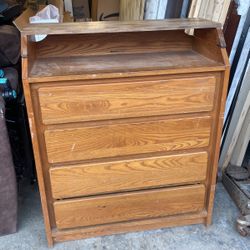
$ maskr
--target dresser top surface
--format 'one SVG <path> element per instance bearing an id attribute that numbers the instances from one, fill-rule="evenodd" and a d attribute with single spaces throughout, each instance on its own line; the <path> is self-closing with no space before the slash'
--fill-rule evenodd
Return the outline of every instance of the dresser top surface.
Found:
<path id="1" fill-rule="evenodd" d="M 31 35 L 44 34 L 48 35 L 57 34 L 57 35 L 64 34 L 81 34 L 104 33 L 109 33 L 132 32 L 152 31 L 167 30 L 175 30 L 192 29 L 221 28 L 221 24 L 204 19 L 192 18 L 157 20 L 130 21 L 113 21 L 91 22 L 69 22 L 54 24 L 30 24 L 28 20 L 30 16 L 35 14 L 30 10 L 26 10 L 23 14 L 14 21 L 14 23 L 19 30 L 23 35 Z"/>
<path id="2" fill-rule="evenodd" d="M 118 55 L 99 56 L 81 57 L 55 58 L 41 58 L 35 62 L 30 72 L 30 76 L 38 78 L 47 77 L 81 75 L 91 75 L 94 79 L 99 74 L 111 73 L 112 74 L 117 73 L 121 76 L 135 72 L 140 72 L 160 70 L 174 69 L 176 71 L 180 70 L 182 71 L 186 68 L 191 68 L 194 72 L 196 67 L 201 67 L 206 68 L 222 66 L 224 65 L 209 59 L 194 51 L 181 51 L 177 52 L 148 53 L 134 54 L 126 54 L 122 56 Z"/>

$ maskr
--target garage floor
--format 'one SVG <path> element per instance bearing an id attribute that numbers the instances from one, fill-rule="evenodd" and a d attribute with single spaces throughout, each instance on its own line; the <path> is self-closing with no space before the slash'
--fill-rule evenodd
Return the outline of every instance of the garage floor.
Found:
<path id="1" fill-rule="evenodd" d="M 204 250 L 235 250 L 246 250 L 250 249 L 250 238 L 242 238 L 235 230 L 235 219 L 238 215 L 238 211 L 223 187 L 221 183 L 217 187 L 214 214 L 213 225 L 207 228 L 202 225 L 187 226 L 183 227 L 163 229 L 152 231 L 125 234 L 121 235 L 102 237 L 91 239 L 61 243 L 54 246 L 55 250 L 135 250 L 163 250 L 167 249 Z M 19 228 L 18 233 L 8 236 L 0 237 L 0 250 L 12 250 L 14 249 L 25 250 L 48 249 L 46 241 L 39 197 L 39 194 L 36 188 L 29 185 L 23 185 L 23 190 L 21 190 L 19 223 Z"/>

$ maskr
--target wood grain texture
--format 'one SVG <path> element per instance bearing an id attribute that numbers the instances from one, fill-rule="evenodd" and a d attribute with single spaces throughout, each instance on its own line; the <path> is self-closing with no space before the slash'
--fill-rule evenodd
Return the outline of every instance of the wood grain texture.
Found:
<path id="1" fill-rule="evenodd" d="M 133 221 L 117 223 L 108 224 L 104 225 L 99 225 L 87 227 L 71 229 L 61 230 L 53 230 L 53 237 L 54 241 L 59 242 L 71 240 L 81 239 L 99 236 L 119 234 L 126 232 L 133 232 L 145 230 L 150 230 L 162 228 L 180 226 L 196 224 L 203 223 L 208 213 L 204 210 L 201 212 L 195 213 L 191 213 L 176 215 L 169 216 L 157 218 L 148 219 Z"/>
<path id="2" fill-rule="evenodd" d="M 202 2 L 199 9 L 197 9 L 198 13 L 197 13 L 196 17 L 202 18 L 209 20 L 215 21 L 216 22 L 220 22 L 223 26 L 224 24 L 228 10 L 231 0 L 208 0 L 206 1 L 202 1 Z M 195 17 L 194 15 L 189 16 L 191 17 Z"/>
<path id="3" fill-rule="evenodd" d="M 97 21 L 98 17 L 97 18 L 98 13 L 97 15 L 98 9 L 98 0 L 92 0 L 91 3 L 91 17 L 93 21 Z"/>
<path id="4" fill-rule="evenodd" d="M 36 164 L 37 172 L 48 242 L 59 241 L 132 231 L 155 229 L 160 227 L 198 223 L 211 223 L 221 133 L 229 72 L 228 60 L 218 24 L 204 20 L 182 20 L 56 24 L 28 24 L 28 13 L 26 12 L 16 22 L 22 33 L 22 74 Z M 32 43 L 25 34 L 50 34 L 42 43 Z M 195 29 L 195 36 L 187 36 L 183 34 L 184 29 Z M 108 103 L 107 107 L 99 103 Z"/>
<path id="5" fill-rule="evenodd" d="M 66 74 L 56 76 L 52 74 L 53 75 L 47 77 L 45 73 L 44 76 L 34 75 L 36 76 L 29 76 L 28 79 L 31 85 L 39 83 L 47 83 L 51 82 L 53 84 L 57 82 L 74 81 L 84 80 L 111 79 L 123 79 L 135 77 L 147 77 L 158 76 L 173 75 L 184 74 L 209 73 L 220 72 L 225 70 L 225 66 L 221 63 L 216 64 L 212 64 L 206 67 L 206 65 L 202 66 L 191 67 L 185 64 L 182 68 L 176 67 L 163 69 L 163 68 L 152 70 L 125 71 L 121 73 L 122 72 L 103 72 L 99 74 L 94 74 L 90 72 L 83 74 L 80 73 L 76 74 L 70 74 L 66 75 Z"/>
<path id="6" fill-rule="evenodd" d="M 120 54 L 118 55 L 133 53 L 144 53 L 174 51 L 183 51 L 192 49 L 192 37 L 188 36 L 182 30 L 174 31 L 155 31 L 151 32 L 125 33 L 103 34 L 81 34 L 72 36 L 66 35 L 53 35 L 49 36 L 44 40 L 35 44 L 38 58 L 69 57 L 79 56 Z"/>
<path id="7" fill-rule="evenodd" d="M 211 118 L 207 116 L 205 117 L 170 119 L 163 119 L 155 121 L 149 121 L 120 124 L 111 124 L 91 126 L 68 129 L 49 130 L 45 131 L 45 138 L 49 163 L 55 163 L 99 158 L 131 155 L 147 153 L 172 151 L 205 147 L 209 145 Z"/>
<path id="8" fill-rule="evenodd" d="M 195 51 L 206 56 L 206 58 L 209 58 L 214 61 L 220 62 L 224 61 L 223 60 L 221 53 L 221 48 L 220 48 L 222 45 L 220 39 L 219 40 L 219 35 L 216 29 L 209 29 L 205 31 L 203 30 L 196 30 L 194 33 L 194 43 L 193 47 Z"/>
<path id="9" fill-rule="evenodd" d="M 84 121 L 112 119 L 172 114 L 211 111 L 213 108 L 213 103 L 215 91 L 215 77 L 211 76 L 205 76 L 196 78 L 185 78 L 169 80 L 160 80 L 140 82 L 103 84 L 72 86 L 66 91 L 64 86 L 60 87 L 54 87 L 40 88 L 38 91 L 43 123 L 46 124 L 53 124 Z"/>
<path id="10" fill-rule="evenodd" d="M 204 207 L 205 189 L 204 185 L 195 185 L 197 186 L 192 186 L 176 188 L 170 188 L 147 191 L 143 191 L 123 194 L 111 195 L 89 198 L 64 201 L 59 201 L 54 203 L 56 222 L 58 229 L 70 228 L 118 222 L 136 220 L 141 219 L 162 217 L 170 215 L 202 211 Z"/>
<path id="11" fill-rule="evenodd" d="M 213 149 L 214 151 L 211 150 L 212 153 L 211 158 L 211 166 L 210 170 L 208 174 L 208 181 L 207 202 L 206 200 L 208 215 L 206 221 L 206 225 L 210 225 L 212 221 L 212 215 L 214 203 L 215 191 L 217 179 L 217 174 L 218 164 L 220 152 L 221 138 L 224 118 L 224 114 L 227 95 L 228 91 L 228 87 L 230 71 L 230 65 L 226 49 L 225 48 L 221 48 L 221 52 L 226 69 L 222 74 L 222 75 L 219 94 L 218 101 L 218 107 L 215 113 L 216 117 L 215 115 L 216 126 L 214 131 L 213 138 L 215 142 Z"/>
<path id="12" fill-rule="evenodd" d="M 208 155 L 205 151 L 200 153 L 196 153 L 176 155 L 123 161 L 97 164 L 87 164 L 59 167 L 50 169 L 50 174 L 52 186 L 53 197 L 56 199 L 75 197 L 104 193 L 142 189 L 170 185 L 204 181 L 206 177 Z"/>
<path id="13" fill-rule="evenodd" d="M 39 150 L 39 144 L 37 131 L 36 122 L 34 117 L 34 113 L 32 103 L 31 95 L 30 91 L 30 87 L 27 80 L 25 78 L 25 71 L 21 73 L 23 73 L 23 82 L 22 80 L 24 92 L 26 99 L 27 110 L 28 118 L 30 133 L 32 141 L 32 146 L 34 154 L 34 156 L 36 164 L 36 170 L 40 195 L 42 210 L 44 221 L 46 236 L 48 243 L 49 247 L 53 246 L 52 231 L 51 224 L 51 217 L 50 213 L 49 213 L 47 196 L 46 189 L 47 186 L 45 180 L 42 166 L 42 162 Z M 22 61 L 22 65 L 26 64 L 27 60 L 25 57 Z"/>
<path id="14" fill-rule="evenodd" d="M 91 78 L 95 78 L 102 74 L 109 73 L 118 73 L 116 77 L 129 76 L 134 72 L 138 72 L 142 71 L 141 75 L 145 75 L 145 72 L 150 71 L 152 76 L 154 70 L 164 70 L 165 72 L 169 69 L 173 69 L 176 73 L 177 69 L 190 68 L 193 73 L 196 67 L 203 67 L 203 72 L 207 70 L 208 67 L 214 67 L 223 66 L 219 62 L 209 59 L 194 51 L 190 50 L 191 51 L 175 51 L 152 53 L 142 53 L 119 55 L 113 54 L 115 55 L 94 56 L 50 58 L 38 58 L 35 60 L 29 73 L 29 77 L 49 77 L 53 76 L 55 77 L 62 76 L 91 74 Z M 184 56 L 186 60 L 183 60 Z"/>
<path id="15" fill-rule="evenodd" d="M 62 23 L 54 24 L 29 24 L 28 18 L 31 14 L 26 11 L 21 16 L 17 18 L 14 22 L 15 25 L 23 35 L 33 35 L 44 34 L 51 35 L 55 34 L 59 35 L 66 34 L 82 34 L 105 33 L 112 33 L 135 32 L 147 31 L 170 30 L 182 30 L 190 28 L 198 29 L 211 28 L 220 28 L 221 24 L 203 19 L 192 18 L 186 19 L 153 20 L 125 21 L 111 21 L 89 22 Z"/>
<path id="16" fill-rule="evenodd" d="M 126 21 L 139 20 L 143 20 L 144 15 L 145 1 L 146 0 L 120 0 L 120 21 Z"/>
<path id="17" fill-rule="evenodd" d="M 189 12 L 188 16 L 189 18 L 193 17 L 197 18 L 201 7 L 202 2 L 202 0 L 192 0 L 192 1 Z M 203 1 L 204 2 L 206 3 L 206 1 Z"/>
<path id="18" fill-rule="evenodd" d="M 46 235 L 47 241 L 49 247 L 53 246 L 52 229 L 52 225 L 53 223 L 51 219 L 51 214 L 49 208 L 46 180 L 44 177 L 44 174 L 42 166 L 43 164 L 42 159 L 40 153 L 39 136 L 37 132 L 37 128 L 39 124 L 35 118 L 34 109 L 33 104 L 32 106 L 31 89 L 29 83 L 27 79 L 28 75 L 28 69 L 30 61 L 32 61 L 33 57 L 33 53 L 28 53 L 32 58 L 22 57 L 22 78 L 23 90 L 25 97 L 25 101 L 27 109 L 27 112 L 29 127 L 32 143 L 33 152 L 36 165 L 35 164 L 37 176 L 41 202 L 43 216 Z M 27 37 L 22 37 L 21 42 L 21 51 L 30 52 L 29 45 Z"/>

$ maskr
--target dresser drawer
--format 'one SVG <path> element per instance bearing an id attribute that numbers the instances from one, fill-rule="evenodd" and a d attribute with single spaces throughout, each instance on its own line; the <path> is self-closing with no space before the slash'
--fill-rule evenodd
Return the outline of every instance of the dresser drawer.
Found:
<path id="1" fill-rule="evenodd" d="M 117 194 L 87 198 L 64 201 L 59 201 L 54 203 L 55 218 L 58 229 L 62 229 L 110 223 L 135 220 L 141 219 L 161 217 L 171 215 L 192 212 L 197 212 L 204 209 L 205 187 L 202 185 L 197 185 L 195 186 L 190 186 L 175 188 L 168 188 L 122 194 Z"/>
<path id="2" fill-rule="evenodd" d="M 43 87 L 38 90 L 42 119 L 44 124 L 52 124 L 96 120 L 101 120 L 122 118 L 174 114 L 196 112 L 207 111 L 211 111 L 213 107 L 213 103 L 216 79 L 214 76 L 203 76 L 205 77 L 187 78 L 168 80 L 159 80 L 128 83 L 96 84 L 88 85 L 75 85 L 59 87 Z"/>
<path id="3" fill-rule="evenodd" d="M 90 159 L 131 155 L 155 152 L 163 152 L 179 150 L 205 147 L 209 145 L 210 132 L 211 128 L 211 117 L 207 116 L 203 117 L 172 119 L 153 120 L 122 124 L 123 123 L 108 123 L 105 125 L 95 125 L 69 129 L 65 129 L 49 130 L 45 131 L 45 139 L 49 163 L 55 163 Z"/>
<path id="4" fill-rule="evenodd" d="M 184 154 L 134 160 L 94 164 L 85 164 L 54 168 L 50 169 L 50 175 L 53 197 L 56 199 L 82 196 L 87 195 L 93 195 L 103 193 L 108 193 L 140 189 L 144 188 L 157 187 L 172 184 L 178 184 L 196 182 L 205 180 L 206 176 L 208 156 L 206 152 L 201 152 L 199 153 Z"/>

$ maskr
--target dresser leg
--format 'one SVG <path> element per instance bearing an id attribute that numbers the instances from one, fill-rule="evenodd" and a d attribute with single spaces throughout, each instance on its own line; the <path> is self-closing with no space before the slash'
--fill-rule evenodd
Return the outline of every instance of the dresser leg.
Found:
<path id="1" fill-rule="evenodd" d="M 54 244 L 53 239 L 52 237 L 47 235 L 48 248 L 53 248 Z"/>
<path id="2" fill-rule="evenodd" d="M 211 226 L 212 222 L 212 216 L 208 216 L 205 221 L 205 226 L 207 227 Z"/>

